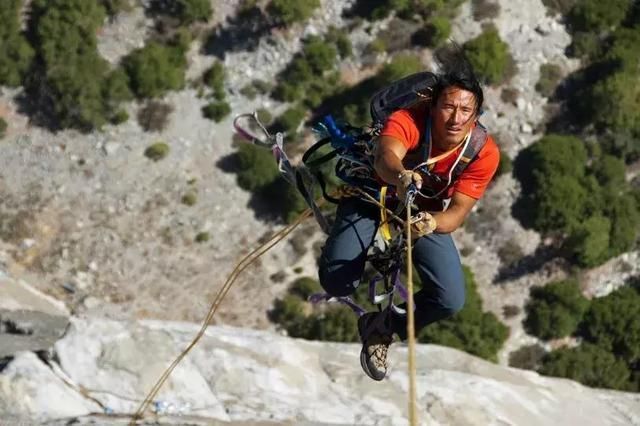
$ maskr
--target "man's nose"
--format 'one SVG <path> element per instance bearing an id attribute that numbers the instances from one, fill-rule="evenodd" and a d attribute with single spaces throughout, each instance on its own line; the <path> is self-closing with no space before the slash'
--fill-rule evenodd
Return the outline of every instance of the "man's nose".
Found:
<path id="1" fill-rule="evenodd" d="M 456 108 L 455 108 L 452 113 L 449 119 L 451 125 L 452 124 L 461 124 L 464 120 L 464 115 L 460 109 Z"/>

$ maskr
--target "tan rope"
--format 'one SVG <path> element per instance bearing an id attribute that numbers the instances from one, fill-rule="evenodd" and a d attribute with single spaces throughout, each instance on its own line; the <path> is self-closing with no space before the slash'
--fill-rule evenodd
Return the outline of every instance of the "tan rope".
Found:
<path id="1" fill-rule="evenodd" d="M 180 362 L 198 342 L 203 336 L 215 313 L 229 290 L 241 272 L 242 272 L 252 263 L 292 232 L 295 228 L 312 214 L 311 209 L 307 209 L 292 223 L 277 233 L 268 241 L 252 251 L 241 260 L 229 276 L 214 300 L 198 334 L 182 353 L 178 356 L 164 372 L 153 387 L 132 417 L 129 426 L 135 426 L 137 420 L 142 418 L 144 412 L 155 397 L 166 380 Z"/>
<path id="2" fill-rule="evenodd" d="M 409 424 L 413 426 L 417 425 L 418 420 L 416 400 L 416 377 L 415 354 L 414 300 L 413 293 L 413 276 L 411 228 L 411 209 L 408 204 L 406 208 L 407 213 L 406 226 L 407 252 L 407 284 L 408 288 L 407 311 L 408 358 L 409 380 Z"/>

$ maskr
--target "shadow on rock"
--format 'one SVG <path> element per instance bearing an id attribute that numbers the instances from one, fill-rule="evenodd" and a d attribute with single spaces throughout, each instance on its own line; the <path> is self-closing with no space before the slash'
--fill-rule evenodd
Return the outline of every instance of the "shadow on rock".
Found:
<path id="1" fill-rule="evenodd" d="M 219 26 L 209 35 L 202 48 L 202 53 L 215 56 L 222 60 L 227 52 L 250 51 L 255 51 L 259 44 L 260 38 L 270 32 L 275 26 L 262 11 L 259 7 L 252 7 L 240 10 L 237 15 L 227 18 L 226 23 Z"/>
<path id="2" fill-rule="evenodd" d="M 561 249 L 553 245 L 540 245 L 532 254 L 524 256 L 517 261 L 501 267 L 495 279 L 495 283 L 499 284 L 505 281 L 518 279 L 533 271 L 539 271 L 547 269 L 556 269 L 558 268 L 565 269 L 569 267 L 566 259 L 562 258 Z"/>

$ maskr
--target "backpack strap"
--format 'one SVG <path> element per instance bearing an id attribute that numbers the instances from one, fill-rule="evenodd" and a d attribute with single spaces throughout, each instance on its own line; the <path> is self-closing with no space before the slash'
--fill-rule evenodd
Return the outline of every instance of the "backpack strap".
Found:
<path id="1" fill-rule="evenodd" d="M 466 147 L 454 169 L 452 175 L 452 182 L 455 182 L 468 166 L 472 162 L 477 158 L 477 155 L 484 146 L 488 138 L 488 131 L 479 121 L 472 132 L 470 142 Z"/>

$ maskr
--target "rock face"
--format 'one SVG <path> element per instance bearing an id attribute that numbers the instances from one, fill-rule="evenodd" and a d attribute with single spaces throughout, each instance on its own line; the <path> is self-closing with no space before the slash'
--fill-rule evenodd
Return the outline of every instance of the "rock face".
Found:
<path id="1" fill-rule="evenodd" d="M 357 345 L 312 342 L 292 339 L 265 332 L 226 327 L 210 327 L 201 341 L 176 369 L 151 405 L 162 424 L 203 424 L 207 422 L 313 424 L 363 424 L 396 425 L 406 424 L 408 382 L 405 347 L 397 345 L 390 351 L 392 366 L 387 379 L 380 383 L 371 381 L 360 370 Z M 0 418 L 63 424 L 63 420 L 79 417 L 82 423 L 94 420 L 101 424 L 123 424 L 122 415 L 133 412 L 167 366 L 194 337 L 198 328 L 195 324 L 154 321 L 133 322 L 72 318 L 70 330 L 55 346 L 57 361 L 46 364 L 31 353 L 21 352 L 0 374 Z M 609 425 L 640 425 L 640 395 L 593 389 L 566 380 L 541 377 L 536 373 L 502 367 L 452 349 L 421 344 L 417 349 L 418 401 L 421 424 L 438 425 L 548 425 L 552 424 Z M 111 416 L 94 417 L 102 411 L 111 412 Z M 154 413 L 147 413 L 148 421 Z"/>

